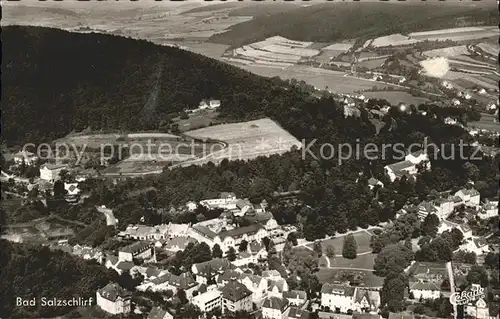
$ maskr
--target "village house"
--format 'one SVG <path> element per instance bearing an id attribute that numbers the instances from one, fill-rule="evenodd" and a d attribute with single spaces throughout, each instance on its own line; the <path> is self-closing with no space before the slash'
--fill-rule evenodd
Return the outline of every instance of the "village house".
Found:
<path id="1" fill-rule="evenodd" d="M 18 165 L 22 165 L 23 163 L 26 165 L 30 166 L 35 165 L 38 160 L 38 158 L 34 153 L 27 151 L 19 151 L 13 155 L 13 159 L 15 164 Z"/>
<path id="2" fill-rule="evenodd" d="M 208 285 L 211 281 L 215 282 L 218 276 L 224 273 L 226 270 L 236 268 L 226 259 L 217 258 L 201 263 L 193 264 L 191 270 L 195 276 L 197 283 Z"/>
<path id="3" fill-rule="evenodd" d="M 293 290 L 291 291 L 287 291 L 283 292 L 283 297 L 287 299 L 290 303 L 290 305 L 294 306 L 301 307 L 307 302 L 307 295 L 305 291 L 297 290 Z"/>
<path id="4" fill-rule="evenodd" d="M 152 258 L 154 251 L 154 247 L 152 243 L 142 242 L 137 242 L 125 247 L 119 249 L 118 259 L 121 261 L 127 261 L 132 262 L 134 258 L 137 259 L 144 259 L 144 260 Z"/>
<path id="5" fill-rule="evenodd" d="M 212 290 L 193 297 L 191 301 L 192 304 L 198 306 L 203 313 L 206 313 L 222 307 L 222 295 L 221 291 L 217 290 Z"/>
<path id="6" fill-rule="evenodd" d="M 488 202 L 484 203 L 479 212 L 477 215 L 480 219 L 488 219 L 493 217 L 498 216 L 498 201 L 486 201 Z"/>
<path id="7" fill-rule="evenodd" d="M 224 273 L 217 276 L 216 283 L 218 287 L 223 287 L 229 283 L 231 281 L 239 279 L 240 276 L 242 272 L 239 268 L 235 269 L 227 269 Z"/>
<path id="8" fill-rule="evenodd" d="M 467 189 L 464 188 L 455 193 L 455 196 L 458 196 L 463 201 L 465 205 L 472 206 L 476 206 L 480 205 L 480 194 L 477 190 L 473 189 L 475 188 Z"/>
<path id="9" fill-rule="evenodd" d="M 174 312 L 166 309 L 162 309 L 161 307 L 153 307 L 149 314 L 148 315 L 147 319 L 173 319 L 174 317 Z"/>
<path id="10" fill-rule="evenodd" d="M 431 214 L 436 214 L 437 216 L 437 210 L 430 202 L 426 201 L 422 201 L 417 207 L 418 211 L 417 213 L 420 220 L 424 220 L 427 216 Z"/>
<path id="11" fill-rule="evenodd" d="M 244 273 L 240 275 L 239 282 L 245 285 L 252 293 L 252 301 L 257 304 L 260 304 L 265 297 L 267 296 L 268 282 L 265 278 L 261 277 L 261 276 Z"/>
<path id="12" fill-rule="evenodd" d="M 312 314 L 309 311 L 301 309 L 297 307 L 291 306 L 288 315 L 288 319 L 309 319 L 310 314 Z"/>
<path id="13" fill-rule="evenodd" d="M 236 204 L 238 200 L 235 194 L 233 193 L 227 192 L 224 192 L 220 193 L 219 198 L 211 199 L 207 199 L 200 201 L 200 205 L 204 206 L 209 209 L 220 208 L 230 210 L 235 209 L 237 208 Z"/>
<path id="14" fill-rule="evenodd" d="M 237 281 L 233 280 L 226 285 L 222 290 L 223 305 L 222 310 L 223 314 L 227 311 L 233 312 L 240 311 L 245 311 L 249 312 L 253 309 L 252 297 L 252 293 L 246 286 L 241 283 Z"/>
<path id="15" fill-rule="evenodd" d="M 40 174 L 40 179 L 50 182 L 53 182 L 60 179 L 60 172 L 63 170 L 67 169 L 67 165 L 63 164 L 50 164 L 46 163 L 48 164 L 44 164 L 39 168 Z"/>
<path id="16" fill-rule="evenodd" d="M 131 261 L 125 261 L 119 260 L 117 256 L 112 255 L 108 255 L 106 258 L 105 265 L 106 268 L 115 270 L 118 274 L 121 274 L 125 272 L 130 272 L 131 269 L 135 266 L 133 262 Z"/>
<path id="17" fill-rule="evenodd" d="M 468 225 L 464 223 L 465 224 L 460 224 L 457 228 L 461 231 L 463 235 L 463 239 L 465 240 L 469 239 L 473 237 L 472 230 Z"/>
<path id="18" fill-rule="evenodd" d="M 269 298 L 270 297 L 272 296 L 281 298 L 283 297 L 283 293 L 289 290 L 288 284 L 284 278 L 280 278 L 278 279 L 267 279 L 268 283 L 268 290 L 267 294 Z"/>
<path id="19" fill-rule="evenodd" d="M 392 182 L 398 178 L 400 178 L 403 176 L 411 176 L 415 177 L 418 173 L 417 166 L 418 165 L 425 161 L 427 162 L 426 166 L 427 170 L 431 168 L 431 165 L 429 161 L 428 155 L 425 151 L 422 150 L 406 155 L 404 160 L 396 163 L 385 166 L 384 169 L 391 181 Z"/>
<path id="20" fill-rule="evenodd" d="M 378 309 L 380 305 L 380 295 L 378 291 L 374 290 L 369 290 L 357 287 L 356 286 L 354 297 L 354 311 L 360 312 L 373 313 L 377 313 Z"/>
<path id="21" fill-rule="evenodd" d="M 337 312 L 346 313 L 353 310 L 354 307 L 353 302 L 353 298 L 355 290 L 353 287 L 346 286 L 327 283 L 322 285 L 321 294 L 321 306 L 328 309 L 333 312 Z"/>
<path id="22" fill-rule="evenodd" d="M 181 251 L 185 250 L 190 243 L 196 243 L 196 240 L 190 237 L 181 236 L 179 237 L 175 237 L 169 240 L 163 245 L 163 249 L 170 252 L 174 252 Z"/>
<path id="23" fill-rule="evenodd" d="M 290 306 L 289 301 L 285 298 L 271 297 L 267 297 L 264 301 L 262 305 L 262 319 L 286 319 Z"/>
<path id="24" fill-rule="evenodd" d="M 454 203 L 451 199 L 447 198 L 439 198 L 432 201 L 432 204 L 436 210 L 435 214 L 442 220 L 447 218 L 453 211 L 455 206 L 454 207 Z"/>
<path id="25" fill-rule="evenodd" d="M 415 300 L 424 299 L 439 299 L 441 294 L 441 286 L 444 280 L 448 278 L 448 274 L 446 264 L 441 263 L 423 262 L 415 262 L 410 268 L 409 292 L 413 296 Z"/>
<path id="26" fill-rule="evenodd" d="M 193 296 L 194 292 L 199 288 L 199 284 L 195 281 L 191 273 L 187 272 L 183 273 L 178 276 L 167 272 L 157 277 L 146 280 L 140 285 L 136 287 L 137 290 L 142 291 L 162 292 L 170 290 L 175 294 L 180 288 L 186 293 L 186 297 L 189 301 Z"/>
<path id="27" fill-rule="evenodd" d="M 129 239 L 142 240 L 155 240 L 170 239 L 183 236 L 188 236 L 190 224 L 174 224 L 171 223 L 167 224 L 163 224 L 154 226 L 136 225 L 129 225 L 125 230 L 120 232 L 118 236 Z"/>
<path id="28" fill-rule="evenodd" d="M 96 302 L 99 307 L 103 310 L 109 313 L 114 315 L 121 314 L 126 314 L 130 313 L 131 309 L 131 296 L 132 294 L 115 283 L 110 283 L 97 291 L 96 296 Z"/>
<path id="29" fill-rule="evenodd" d="M 241 242 L 244 240 L 248 242 L 255 241 L 262 241 L 263 237 L 268 237 L 268 233 L 262 225 L 258 224 L 253 224 L 251 225 L 237 228 L 230 230 L 222 231 L 215 236 L 214 241 L 213 239 L 214 244 L 218 244 L 223 252 L 227 253 L 230 248 L 238 248 Z"/>

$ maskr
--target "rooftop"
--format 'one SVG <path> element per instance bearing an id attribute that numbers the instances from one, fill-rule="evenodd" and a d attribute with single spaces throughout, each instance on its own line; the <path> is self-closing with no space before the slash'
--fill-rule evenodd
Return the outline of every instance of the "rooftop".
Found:
<path id="1" fill-rule="evenodd" d="M 193 301 L 196 301 L 202 304 L 204 304 L 213 300 L 217 298 L 220 298 L 222 294 L 221 291 L 214 289 L 215 290 L 208 291 L 204 293 L 198 295 L 194 297 L 193 296 Z"/>
<path id="2" fill-rule="evenodd" d="M 277 310 L 279 310 L 282 312 L 287 309 L 289 305 L 289 301 L 285 298 L 271 297 L 267 297 L 264 301 L 262 305 L 263 308 L 269 308 Z"/>
<path id="3" fill-rule="evenodd" d="M 414 166 L 416 165 L 411 162 L 406 160 L 404 161 L 394 163 L 386 166 L 389 168 L 393 171 L 400 171 Z"/>
<path id="4" fill-rule="evenodd" d="M 222 240 L 227 237 L 231 237 L 236 238 L 243 236 L 245 234 L 254 234 L 258 232 L 259 230 L 263 228 L 263 226 L 259 224 L 252 224 L 252 225 L 241 227 L 226 231 L 223 231 L 218 234 L 218 237 Z"/>
<path id="5" fill-rule="evenodd" d="M 306 310 L 302 310 L 296 307 L 291 307 L 288 316 L 288 318 L 299 319 L 309 319 L 310 312 Z"/>
<path id="6" fill-rule="evenodd" d="M 152 245 L 151 243 L 141 242 L 137 242 L 127 246 L 120 249 L 120 252 L 130 253 L 134 254 L 152 247 Z"/>
<path id="7" fill-rule="evenodd" d="M 222 290 L 222 294 L 224 298 L 234 302 L 238 301 L 252 295 L 252 292 L 244 285 L 232 279 L 229 283 L 224 286 Z"/>
<path id="8" fill-rule="evenodd" d="M 119 298 L 125 299 L 131 296 L 131 293 L 115 283 L 109 283 L 109 284 L 102 288 L 98 290 L 99 294 L 104 298 L 111 301 L 115 301 Z"/>
<path id="9" fill-rule="evenodd" d="M 348 296 L 353 296 L 354 294 L 355 289 L 353 287 L 326 283 L 322 285 L 321 293 L 332 294 L 336 294 Z"/>

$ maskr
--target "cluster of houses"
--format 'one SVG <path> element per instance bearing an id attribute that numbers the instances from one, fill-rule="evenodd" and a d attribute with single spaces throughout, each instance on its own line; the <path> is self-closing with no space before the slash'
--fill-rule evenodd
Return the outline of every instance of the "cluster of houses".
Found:
<path id="1" fill-rule="evenodd" d="M 461 231 L 463 235 L 463 244 L 457 249 L 475 253 L 478 256 L 484 255 L 491 250 L 485 239 L 479 236 L 473 236 L 471 228 L 468 225 L 468 221 L 472 219 L 478 219 L 485 220 L 497 216 L 498 212 L 498 201 L 485 200 L 481 202 L 480 193 L 472 187 L 460 189 L 452 195 L 448 192 L 443 192 L 440 197 L 433 200 L 425 200 L 417 205 L 406 205 L 397 213 L 401 215 L 411 212 L 416 212 L 422 222 L 428 215 L 433 214 L 439 218 L 440 222 L 438 230 L 438 234 L 451 230 L 455 228 Z M 460 208 L 464 211 L 465 217 L 461 219 L 450 220 L 450 216 Z"/>
<path id="2" fill-rule="evenodd" d="M 426 168 L 429 170 L 431 166 L 427 152 L 424 150 L 420 150 L 415 152 L 407 154 L 404 160 L 402 161 L 385 166 L 384 169 L 386 173 L 389 177 L 392 182 L 399 178 L 404 176 L 411 177 L 416 177 L 418 173 L 418 169 L 417 166 L 422 163 L 425 163 Z"/>
<path id="3" fill-rule="evenodd" d="M 202 110 L 208 110 L 206 109 L 213 110 L 214 110 L 221 106 L 221 102 L 220 100 L 216 100 L 211 99 L 207 100 L 202 100 L 199 104 L 197 108 L 193 109 L 185 109 L 184 111 L 187 113 L 195 113 Z"/>

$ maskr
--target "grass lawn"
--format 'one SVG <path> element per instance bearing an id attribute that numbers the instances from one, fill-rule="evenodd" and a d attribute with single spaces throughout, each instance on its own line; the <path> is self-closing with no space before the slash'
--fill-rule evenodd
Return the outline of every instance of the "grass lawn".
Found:
<path id="1" fill-rule="evenodd" d="M 338 257 L 330 258 L 330 267 L 334 268 L 337 267 L 350 268 L 373 269 L 375 254 L 358 255 L 356 259 L 347 259 L 342 257 Z"/>
<path id="2" fill-rule="evenodd" d="M 358 254 L 361 253 L 371 252 L 370 243 L 371 236 L 365 231 L 360 231 L 353 234 L 358 246 L 357 251 Z M 343 242 L 345 236 L 341 236 L 335 238 L 329 239 L 322 241 L 323 253 L 326 253 L 326 250 L 329 245 L 333 245 L 335 247 L 335 251 L 336 255 L 342 254 L 342 250 Z M 309 244 L 308 247 L 313 248 L 313 244 Z"/>
<path id="3" fill-rule="evenodd" d="M 316 275 L 318 279 L 321 284 L 326 283 L 332 283 L 345 281 L 345 278 L 351 276 L 355 276 L 362 279 L 359 280 L 361 281 L 360 286 L 371 287 L 381 287 L 383 284 L 383 278 L 376 276 L 371 272 L 366 271 L 344 270 L 330 269 L 326 268 L 322 268 Z"/>
<path id="4" fill-rule="evenodd" d="M 484 129 L 492 131 L 500 132 L 500 123 L 494 121 L 495 116 L 491 114 L 487 113 L 481 113 L 481 117 L 480 121 L 472 121 L 468 123 L 469 128 L 470 127 L 476 127 L 480 129 Z"/>

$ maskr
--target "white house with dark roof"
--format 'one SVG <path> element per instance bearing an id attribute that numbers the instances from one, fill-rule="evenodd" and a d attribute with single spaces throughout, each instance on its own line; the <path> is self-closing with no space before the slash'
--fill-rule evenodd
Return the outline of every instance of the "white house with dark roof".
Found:
<path id="1" fill-rule="evenodd" d="M 292 291 L 287 291 L 283 292 L 283 297 L 287 299 L 289 301 L 291 305 L 300 307 L 306 303 L 308 299 L 307 300 L 307 295 L 305 291 L 297 290 L 290 290 Z"/>
<path id="2" fill-rule="evenodd" d="M 222 288 L 222 299 L 223 297 L 222 306 L 222 313 L 228 312 L 245 311 L 249 312 L 253 310 L 252 293 L 246 286 L 239 282 L 235 280 L 229 282 L 226 286 Z"/>
<path id="3" fill-rule="evenodd" d="M 227 259 L 217 258 L 201 263 L 193 264 L 191 270 L 195 276 L 198 283 L 203 284 L 208 284 L 208 282 L 212 280 L 215 281 L 217 276 L 223 274 L 226 270 L 235 268 L 235 266 L 230 263 Z"/>
<path id="4" fill-rule="evenodd" d="M 377 186 L 380 186 L 382 189 L 384 186 L 384 184 L 379 180 L 373 177 L 372 176 L 369 180 L 368 178 L 368 186 L 371 190 Z"/>
<path id="5" fill-rule="evenodd" d="M 474 188 L 466 189 L 464 188 L 455 193 L 455 196 L 457 196 L 462 199 L 462 201 L 466 204 L 464 205 L 473 206 L 479 206 L 480 204 L 480 193 L 476 190 Z"/>
<path id="6" fill-rule="evenodd" d="M 478 214 L 476 215 L 481 219 L 488 219 L 493 217 L 498 216 L 498 201 L 487 201 L 487 202 L 483 204 Z"/>
<path id="7" fill-rule="evenodd" d="M 291 306 L 288 315 L 288 319 L 309 319 L 310 313 L 309 311 L 300 309 L 297 307 Z"/>
<path id="8" fill-rule="evenodd" d="M 457 228 L 461 231 L 463 235 L 463 239 L 467 240 L 468 239 L 473 237 L 472 230 L 467 224 L 463 223 L 464 224 L 460 224 Z"/>
<path id="9" fill-rule="evenodd" d="M 248 242 L 255 241 L 261 241 L 264 237 L 268 237 L 268 233 L 264 227 L 260 224 L 253 224 L 251 225 L 237 228 L 230 230 L 222 231 L 215 236 L 214 240 L 214 244 L 218 244 L 223 252 L 226 253 L 231 248 L 237 248 L 243 240 Z"/>
<path id="10" fill-rule="evenodd" d="M 409 290 L 413 295 L 415 300 L 423 299 L 425 300 L 430 299 L 434 300 L 440 298 L 441 293 L 440 289 L 435 282 L 429 281 L 428 282 L 422 281 L 410 282 Z"/>
<path id="11" fill-rule="evenodd" d="M 223 287 L 231 281 L 240 279 L 241 273 L 242 273 L 240 269 L 226 269 L 223 274 L 218 275 L 216 279 L 216 283 L 218 287 Z"/>
<path id="12" fill-rule="evenodd" d="M 53 182 L 60 179 L 60 172 L 68 168 L 68 166 L 64 164 L 50 164 L 46 163 L 48 164 L 44 164 L 39 168 L 40 174 L 40 179 L 50 182 Z"/>
<path id="13" fill-rule="evenodd" d="M 119 314 L 126 314 L 130 313 L 131 309 L 131 298 L 132 294 L 128 291 L 121 287 L 115 283 L 110 283 L 104 287 L 100 289 L 96 292 L 96 302 L 99 307 L 103 310 L 109 313 L 114 315 Z"/>
<path id="14" fill-rule="evenodd" d="M 267 294 L 270 298 L 272 296 L 281 298 L 283 297 L 283 293 L 289 290 L 288 284 L 284 278 L 281 278 L 277 279 L 268 279 L 268 290 Z"/>
<path id="15" fill-rule="evenodd" d="M 32 166 L 30 165 L 35 165 L 38 159 L 38 158 L 34 153 L 27 151 L 19 151 L 13 155 L 14 164 L 21 165 L 24 163 L 26 165 Z"/>
<path id="16" fill-rule="evenodd" d="M 349 311 L 354 309 L 353 300 L 355 289 L 352 287 L 348 286 L 326 283 L 322 285 L 321 294 L 321 305 L 324 307 L 329 307 L 330 311 L 335 312 L 340 312 L 345 313 Z"/>
<path id="17" fill-rule="evenodd" d="M 418 212 L 417 210 L 418 217 L 422 220 L 424 220 L 427 216 L 431 214 L 436 214 L 437 216 L 438 210 L 428 201 L 423 201 L 417 206 Z"/>
<path id="18" fill-rule="evenodd" d="M 404 160 L 396 163 L 385 166 L 384 169 L 387 174 L 392 182 L 398 178 L 400 178 L 403 176 L 416 176 L 418 172 L 417 165 L 422 163 L 422 162 L 426 161 L 426 168 L 429 169 L 432 167 L 429 161 L 428 154 L 424 150 L 420 150 L 406 155 Z"/>
<path id="19" fill-rule="evenodd" d="M 204 206 L 209 209 L 219 208 L 231 210 L 237 208 L 236 204 L 238 200 L 235 194 L 233 193 L 227 192 L 224 192 L 220 193 L 219 198 L 209 199 L 207 199 L 200 201 L 200 205 Z"/>
<path id="20" fill-rule="evenodd" d="M 375 290 L 370 290 L 356 287 L 354 297 L 354 311 L 361 312 L 367 312 L 376 313 L 380 305 L 380 295 L 379 291 Z"/>
<path id="21" fill-rule="evenodd" d="M 268 282 L 266 279 L 257 275 L 242 273 L 239 278 L 239 281 L 247 287 L 252 293 L 252 301 L 257 304 L 260 304 L 263 299 L 267 296 Z"/>
<path id="22" fill-rule="evenodd" d="M 288 313 L 290 306 L 289 301 L 285 298 L 271 297 L 267 297 L 264 301 L 262 305 L 262 319 L 285 319 L 288 317 Z"/>
<path id="23" fill-rule="evenodd" d="M 175 237 L 169 240 L 163 245 L 163 249 L 164 249 L 171 252 L 175 252 L 184 250 L 191 243 L 196 243 L 196 240 L 191 237 L 183 236 L 179 236 L 181 237 Z"/>
<path id="24" fill-rule="evenodd" d="M 149 259 L 153 257 L 153 253 L 154 247 L 153 243 L 143 242 L 137 242 L 127 246 L 119 249 L 118 259 L 121 261 L 127 261 L 132 262 L 134 258 L 139 259 Z"/>

